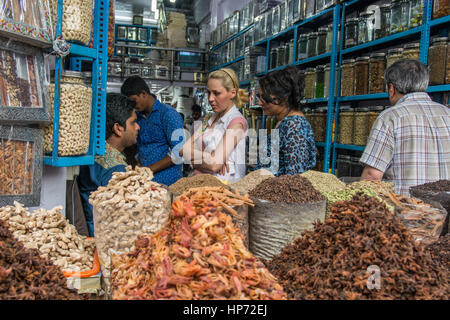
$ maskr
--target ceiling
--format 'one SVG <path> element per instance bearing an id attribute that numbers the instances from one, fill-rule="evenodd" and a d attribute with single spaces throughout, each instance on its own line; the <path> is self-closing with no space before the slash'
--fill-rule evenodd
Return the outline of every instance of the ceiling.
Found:
<path id="1" fill-rule="evenodd" d="M 164 0 L 164 6 L 167 8 L 179 9 L 186 10 L 192 10 L 194 6 L 194 0 L 176 0 L 176 2 L 175 3 L 171 3 L 170 0 Z"/>

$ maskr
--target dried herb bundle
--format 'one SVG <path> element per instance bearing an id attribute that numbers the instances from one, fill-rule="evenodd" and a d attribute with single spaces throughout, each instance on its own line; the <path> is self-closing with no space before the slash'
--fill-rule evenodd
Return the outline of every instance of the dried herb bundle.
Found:
<path id="1" fill-rule="evenodd" d="M 423 245 L 414 241 L 409 233 L 397 216 L 389 211 L 383 203 L 372 197 L 368 197 L 362 194 L 356 194 L 351 201 L 338 202 L 333 205 L 331 217 L 323 223 L 316 223 L 314 230 L 305 232 L 303 236 L 284 248 L 282 252 L 267 263 L 269 269 L 281 282 L 288 294 L 288 298 L 299 299 L 450 299 L 450 293 L 448 268 L 443 268 L 433 264 L 430 254 L 426 252 Z M 377 266 L 380 271 L 380 287 L 369 289 L 368 280 L 371 274 L 367 272 L 369 266 Z"/>

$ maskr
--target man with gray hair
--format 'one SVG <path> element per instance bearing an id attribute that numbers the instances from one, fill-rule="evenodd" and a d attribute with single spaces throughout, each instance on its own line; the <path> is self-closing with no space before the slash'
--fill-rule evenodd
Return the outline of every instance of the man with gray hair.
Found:
<path id="1" fill-rule="evenodd" d="M 368 138 L 367 145 L 360 161 L 365 167 L 361 176 L 361 180 L 380 180 L 384 177 L 388 180 L 392 180 L 395 184 L 395 192 L 409 196 L 409 187 L 443 179 L 450 179 L 450 108 L 432 101 L 426 92 L 429 78 L 427 67 L 417 60 L 404 59 L 396 62 L 385 71 L 384 76 L 385 82 L 392 107 L 382 112 L 375 121 Z"/>

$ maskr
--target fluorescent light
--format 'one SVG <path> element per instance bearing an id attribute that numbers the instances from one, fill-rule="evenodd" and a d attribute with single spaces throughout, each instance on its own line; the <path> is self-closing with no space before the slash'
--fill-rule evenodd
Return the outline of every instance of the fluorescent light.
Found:
<path id="1" fill-rule="evenodd" d="M 170 0 L 170 3 L 175 3 L 177 1 L 175 0 Z"/>

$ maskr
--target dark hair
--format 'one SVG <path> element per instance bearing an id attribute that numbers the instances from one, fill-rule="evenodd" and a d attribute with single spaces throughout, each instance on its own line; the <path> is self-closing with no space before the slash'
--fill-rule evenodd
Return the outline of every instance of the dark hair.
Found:
<path id="1" fill-rule="evenodd" d="M 106 117 L 105 136 L 106 140 L 114 134 L 113 127 L 116 122 L 126 130 L 126 121 L 131 117 L 135 107 L 136 103 L 132 100 L 128 98 L 124 95 L 117 93 L 107 93 L 106 112 Z"/>
<path id="2" fill-rule="evenodd" d="M 202 108 L 199 106 L 201 105 L 195 104 L 192 106 L 192 112 L 200 112 L 200 113 L 202 112 Z"/>
<path id="3" fill-rule="evenodd" d="M 390 83 L 392 83 L 396 90 L 402 94 L 406 94 L 414 92 L 426 92 L 428 87 L 429 80 L 429 76 L 427 68 L 425 65 L 417 60 L 411 59 L 404 59 L 397 61 L 385 70 L 384 74 L 384 78 L 386 86 Z"/>
<path id="4" fill-rule="evenodd" d="M 259 85 L 263 93 L 263 99 L 268 102 L 275 102 L 278 104 L 282 103 L 287 97 L 287 105 L 288 109 L 298 110 L 301 111 L 303 107 L 301 101 L 303 99 L 304 81 L 304 75 L 296 66 L 289 66 L 283 69 L 274 71 L 269 73 L 259 80 Z"/>
<path id="5" fill-rule="evenodd" d="M 185 117 L 183 113 L 179 112 L 180 115 L 183 121 L 184 121 Z"/>
<path id="6" fill-rule="evenodd" d="M 132 76 L 128 78 L 127 78 L 123 84 L 121 88 L 121 93 L 126 96 L 129 97 L 132 95 L 139 95 L 142 91 L 146 92 L 151 95 L 156 99 L 156 96 L 150 92 L 150 90 L 147 84 L 144 79 L 143 79 L 139 76 Z"/>

